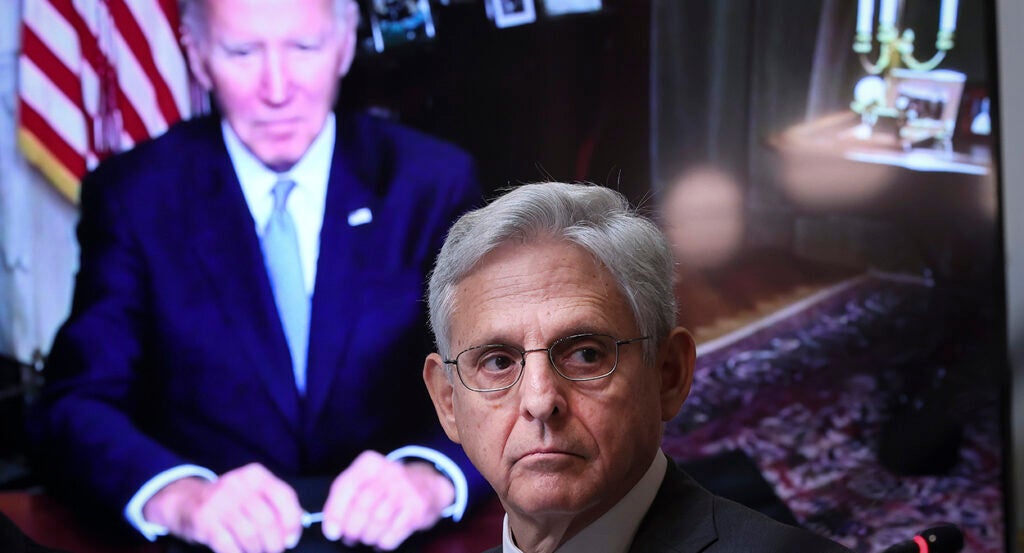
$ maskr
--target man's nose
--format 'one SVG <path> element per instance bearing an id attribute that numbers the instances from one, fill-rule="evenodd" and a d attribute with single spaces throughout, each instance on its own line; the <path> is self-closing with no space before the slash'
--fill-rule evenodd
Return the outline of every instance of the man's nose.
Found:
<path id="1" fill-rule="evenodd" d="M 545 422 L 558 415 L 566 413 L 567 405 L 565 394 L 565 387 L 571 383 L 559 376 L 552 365 L 546 350 L 528 352 L 525 359 L 524 371 L 519 389 L 522 412 L 525 417 L 530 420 L 536 419 Z"/>
<path id="2" fill-rule="evenodd" d="M 265 101 L 271 104 L 280 104 L 286 102 L 291 88 L 291 77 L 286 56 L 278 50 L 272 49 L 267 52 L 265 59 L 262 78 L 262 94 Z"/>

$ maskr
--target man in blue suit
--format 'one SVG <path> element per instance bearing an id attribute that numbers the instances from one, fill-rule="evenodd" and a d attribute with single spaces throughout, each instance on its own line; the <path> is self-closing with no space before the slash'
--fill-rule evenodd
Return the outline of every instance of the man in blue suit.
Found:
<path id="1" fill-rule="evenodd" d="M 79 236 L 81 256 L 72 312 L 57 336 L 46 367 L 47 381 L 31 431 L 50 485 L 120 513 L 147 538 L 168 534 L 224 552 L 279 551 L 294 546 L 309 518 L 288 480 L 317 474 L 331 477 L 326 504 L 304 506 L 322 511 L 324 536 L 391 550 L 413 533 L 449 516 L 457 520 L 466 506 L 467 485 L 456 456 L 431 418 L 429 401 L 411 381 L 430 345 L 420 296 L 425 275 L 451 221 L 479 198 L 472 161 L 460 150 L 410 130 L 369 117 L 332 114 L 340 79 L 348 72 L 354 52 L 358 9 L 353 0 L 194 0 L 183 5 L 183 39 L 194 76 L 214 96 L 220 115 L 178 124 L 161 137 L 104 163 L 83 181 Z"/>

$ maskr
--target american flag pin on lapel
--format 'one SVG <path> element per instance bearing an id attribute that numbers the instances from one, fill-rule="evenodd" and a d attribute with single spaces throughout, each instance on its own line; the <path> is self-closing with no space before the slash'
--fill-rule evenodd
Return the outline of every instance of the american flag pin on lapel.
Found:
<path id="1" fill-rule="evenodd" d="M 371 222 L 373 218 L 371 210 L 367 207 L 363 207 L 353 211 L 348 214 L 348 224 L 353 227 L 363 225 Z"/>

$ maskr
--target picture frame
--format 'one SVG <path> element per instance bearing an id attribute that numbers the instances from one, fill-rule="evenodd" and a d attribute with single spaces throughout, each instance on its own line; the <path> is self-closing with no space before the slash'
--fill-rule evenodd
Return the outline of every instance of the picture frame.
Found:
<path id="1" fill-rule="evenodd" d="M 522 25 L 532 23 L 536 21 L 536 12 L 534 0 L 488 0 L 494 16 L 495 25 L 499 28 L 504 28 Z"/>
<path id="2" fill-rule="evenodd" d="M 373 49 L 378 53 L 404 44 L 434 39 L 436 32 L 430 6 L 428 0 L 371 0 L 369 11 L 370 29 Z"/>
<path id="3" fill-rule="evenodd" d="M 603 4 L 602 0 L 542 0 L 543 2 L 545 15 L 552 17 L 573 14 L 598 12 L 603 9 Z"/>

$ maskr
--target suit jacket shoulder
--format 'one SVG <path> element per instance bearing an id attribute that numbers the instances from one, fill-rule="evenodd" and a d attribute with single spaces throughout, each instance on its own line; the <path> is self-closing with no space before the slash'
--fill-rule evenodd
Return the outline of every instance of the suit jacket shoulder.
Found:
<path id="1" fill-rule="evenodd" d="M 711 494 L 670 461 L 664 480 L 651 506 L 641 523 L 630 549 L 631 553 L 851 553 L 848 549 L 812 532 L 780 523 L 740 504 Z M 500 546 L 483 553 L 502 553 Z"/>
<path id="2" fill-rule="evenodd" d="M 89 192 L 90 183 L 94 182 L 104 189 L 117 189 L 128 186 L 150 189 L 164 182 L 175 182 L 175 177 L 187 174 L 195 167 L 210 159 L 218 159 L 230 164 L 222 138 L 219 121 L 216 117 L 208 115 L 177 123 L 160 136 L 140 142 L 130 149 L 105 160 L 83 180 L 82 194 Z"/>
<path id="3" fill-rule="evenodd" d="M 376 197 L 385 197 L 389 195 L 430 194 L 423 198 L 430 205 L 451 200 L 467 193 L 467 184 L 471 194 L 479 196 L 475 164 L 471 156 L 455 145 L 408 127 L 364 113 L 343 113 L 338 116 L 335 162 L 345 166 L 332 168 L 332 181 L 339 169 L 355 181 L 371 187 L 368 191 Z"/>
<path id="4" fill-rule="evenodd" d="M 664 552 L 687 553 L 780 553 L 797 552 L 832 553 L 851 553 L 848 549 L 810 531 L 780 523 L 760 513 L 734 502 L 714 495 L 702 488 L 684 472 L 670 462 L 665 478 L 657 495 L 642 523 L 631 547 L 631 552 L 639 553 Z"/>

